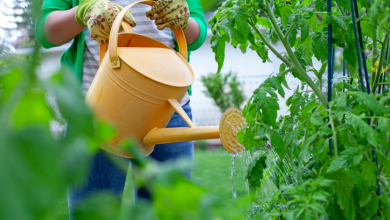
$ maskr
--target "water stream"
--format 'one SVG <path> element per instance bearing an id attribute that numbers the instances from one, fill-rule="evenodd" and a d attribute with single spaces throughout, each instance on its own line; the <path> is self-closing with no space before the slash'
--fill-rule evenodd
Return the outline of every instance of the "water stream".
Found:
<path id="1" fill-rule="evenodd" d="M 289 185 L 293 184 L 296 180 L 296 176 L 289 176 L 288 171 L 293 166 L 292 159 L 286 154 L 283 160 L 281 166 L 278 165 L 278 161 L 276 158 L 277 153 L 272 149 L 270 149 L 266 161 L 267 167 L 264 171 L 264 176 L 261 182 L 260 190 L 257 191 L 259 202 L 264 202 L 269 201 L 278 193 L 280 193 L 275 185 L 272 180 L 271 177 L 273 171 L 279 171 L 280 185 Z M 233 176 L 236 170 L 236 160 L 238 159 L 241 164 L 241 170 L 245 176 L 245 173 L 251 158 L 250 152 L 248 150 L 236 155 L 231 155 L 231 161 L 232 163 L 230 177 L 231 181 L 232 191 L 233 198 L 237 198 L 237 194 L 236 189 L 233 183 Z M 248 194 L 250 192 L 249 188 L 249 184 L 247 180 L 245 180 L 245 184 Z"/>
<path id="2" fill-rule="evenodd" d="M 232 154 L 231 155 L 231 162 L 232 160 L 231 172 L 230 176 L 232 189 L 233 198 L 236 198 L 237 197 L 237 193 L 235 188 L 234 185 L 233 181 L 233 177 L 235 170 L 235 161 L 236 155 Z"/>

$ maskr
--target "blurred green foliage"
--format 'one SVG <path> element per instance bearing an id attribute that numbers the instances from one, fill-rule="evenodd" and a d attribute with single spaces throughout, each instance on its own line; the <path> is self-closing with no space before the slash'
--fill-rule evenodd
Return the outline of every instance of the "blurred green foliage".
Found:
<path id="1" fill-rule="evenodd" d="M 205 140 L 199 140 L 195 142 L 196 146 L 201 150 L 206 150 L 207 146 L 207 141 Z"/>
<path id="2" fill-rule="evenodd" d="M 241 104 L 245 101 L 245 97 L 243 93 L 243 89 L 241 83 L 237 79 L 236 75 L 231 72 L 225 75 L 219 74 L 214 74 L 212 73 L 205 76 L 202 76 L 201 80 L 208 91 L 204 91 L 205 95 L 212 98 L 215 102 L 215 103 L 220 109 L 222 113 L 227 109 L 231 107 L 235 107 L 240 109 Z"/>
<path id="3" fill-rule="evenodd" d="M 214 11 L 225 1 L 223 0 L 201 0 L 201 1 L 203 8 L 204 12 L 207 12 Z"/>

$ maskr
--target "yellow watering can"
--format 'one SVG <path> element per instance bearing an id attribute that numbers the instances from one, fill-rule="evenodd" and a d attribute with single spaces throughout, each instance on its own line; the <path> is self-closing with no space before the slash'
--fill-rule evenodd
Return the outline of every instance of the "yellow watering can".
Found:
<path id="1" fill-rule="evenodd" d="M 153 150 L 155 145 L 160 144 L 198 140 L 220 138 L 224 147 L 229 153 L 236 154 L 243 151 L 244 147 L 237 141 L 237 132 L 245 125 L 245 121 L 240 110 L 233 108 L 228 109 L 223 115 L 219 126 L 196 127 L 179 104 L 190 86 L 194 81 L 194 74 L 187 60 L 187 47 L 184 32 L 180 29 L 173 30 L 179 49 L 179 53 L 162 43 L 149 37 L 133 33 L 132 28 L 122 20 L 126 12 L 136 4 L 146 4 L 152 6 L 155 1 L 143 0 L 125 7 L 118 15 L 113 24 L 109 39 L 109 45 L 100 45 L 100 66 L 86 96 L 86 101 L 94 110 L 98 117 L 111 121 L 118 127 L 118 133 L 115 139 L 111 141 L 111 145 L 99 147 L 120 156 L 131 158 L 129 154 L 119 148 L 117 144 L 122 140 L 130 137 L 135 139 L 148 156 Z M 165 128 L 176 110 L 190 127 Z M 119 33 L 121 24 L 125 32 Z"/>

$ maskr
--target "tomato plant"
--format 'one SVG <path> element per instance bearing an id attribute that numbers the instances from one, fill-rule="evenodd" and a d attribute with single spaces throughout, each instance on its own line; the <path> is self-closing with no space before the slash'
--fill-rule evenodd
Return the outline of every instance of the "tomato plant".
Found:
<path id="1" fill-rule="evenodd" d="M 255 208 L 253 213 L 270 213 L 283 219 L 338 219 L 342 218 L 355 219 L 366 219 L 371 218 L 390 219 L 388 175 L 390 170 L 389 107 L 389 78 L 386 77 L 389 39 L 389 0 L 368 1 L 364 0 L 355 1 L 339 0 L 329 1 L 331 8 L 327 12 L 327 0 L 227 0 L 214 14 L 210 21 L 213 35 L 211 41 L 219 72 L 223 65 L 226 42 L 239 49 L 244 53 L 249 49 L 256 51 L 262 62 L 270 62 L 268 53 L 273 52 L 282 62 L 278 73 L 270 77 L 255 90 L 243 111 L 247 124 L 238 134 L 238 140 L 253 154 L 246 176 L 253 193 L 253 207 L 260 205 L 267 208 Z M 332 47 L 342 48 L 344 58 L 349 67 L 350 75 L 349 80 L 339 79 L 332 80 L 332 63 L 329 59 Z M 267 160 L 273 160 L 269 169 L 269 177 L 277 188 L 276 196 L 266 202 L 266 206 L 255 197 L 261 195 L 259 179 L 265 180 L 264 154 L 270 154 Z M 279 101 L 277 93 L 281 96 L 285 97 L 285 89 L 290 89 L 286 80 L 286 74 L 290 74 L 302 81 L 286 102 L 289 114 L 278 117 Z M 371 79 L 363 77 L 362 63 L 371 68 Z M 273 41 L 281 41 L 286 52 L 280 53 L 273 46 Z M 321 69 L 314 69 L 313 59 L 319 60 L 322 64 Z M 360 51 L 365 47 L 371 52 L 367 59 Z M 355 16 L 358 23 L 359 38 L 354 30 Z M 323 77 L 328 65 L 328 80 Z M 260 26 L 267 29 L 266 33 L 260 32 Z M 365 88 L 370 88 L 371 93 L 367 93 Z M 308 74 L 315 75 L 314 79 Z M 363 43 L 358 45 L 359 40 Z"/>

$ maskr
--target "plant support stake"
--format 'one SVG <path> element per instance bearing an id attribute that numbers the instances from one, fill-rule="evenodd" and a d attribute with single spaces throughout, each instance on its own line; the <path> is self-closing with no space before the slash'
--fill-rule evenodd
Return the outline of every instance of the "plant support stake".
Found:
<path id="1" fill-rule="evenodd" d="M 357 5 L 357 1 L 355 0 L 353 1 L 354 5 L 355 13 L 357 21 L 357 25 L 359 37 L 359 40 L 361 48 L 361 55 L 363 60 L 363 64 L 365 75 L 365 77 L 367 89 L 368 94 L 372 93 L 371 92 L 371 88 L 368 74 L 369 74 L 368 70 L 367 69 L 367 65 L 365 51 L 364 44 L 363 40 L 361 27 Z M 351 11 L 352 9 L 352 2 L 351 4 Z M 354 29 L 355 27 L 355 22 L 354 24 Z M 356 34 L 355 37 L 356 39 Z M 353 14 L 352 15 L 353 17 Z M 354 17 L 353 18 L 354 20 Z"/>
<path id="2" fill-rule="evenodd" d="M 328 26 L 328 104 L 332 99 L 332 92 L 333 66 L 332 61 L 333 61 L 332 57 L 333 53 L 332 46 L 332 26 L 331 22 Z M 327 0 L 327 11 L 329 15 L 331 12 L 331 0 Z M 332 140 L 333 139 L 329 138 L 329 156 L 333 155 L 332 154 Z M 328 119 L 329 123 L 331 121 L 330 116 L 328 111 Z M 327 107 L 329 108 L 329 103 Z"/>
<path id="3" fill-rule="evenodd" d="M 358 62 L 359 66 L 358 67 L 359 76 L 361 80 L 362 91 L 365 92 L 364 84 L 362 74 L 362 63 L 361 58 L 359 52 L 360 52 L 360 48 L 358 42 L 358 38 L 357 34 L 356 25 L 355 12 L 358 13 L 358 10 L 356 0 L 350 0 L 353 25 L 356 49 L 357 50 Z M 380 196 L 380 187 L 378 178 L 378 174 L 379 173 L 375 172 L 376 176 L 377 190 L 377 195 Z M 373 147 L 372 153 L 374 158 L 373 161 L 376 162 L 377 167 L 378 167 L 378 163 L 377 158 L 375 151 Z M 360 44 L 363 45 L 363 40 L 361 37 L 360 21 L 358 27 L 360 31 L 359 35 L 360 39 Z M 365 60 L 365 55 L 363 49 L 362 54 L 363 60 Z M 365 68 L 366 74 L 366 78 L 368 81 L 368 75 L 366 70 Z M 366 69 L 366 62 L 364 62 L 364 65 Z M 370 119 L 368 119 L 368 124 L 370 124 Z M 356 18 L 358 18 L 358 14 L 356 14 Z M 368 93 L 372 91 L 368 90 Z M 368 85 L 370 83 L 367 81 Z M 370 87 L 368 86 L 368 88 L 369 89 Z"/>

